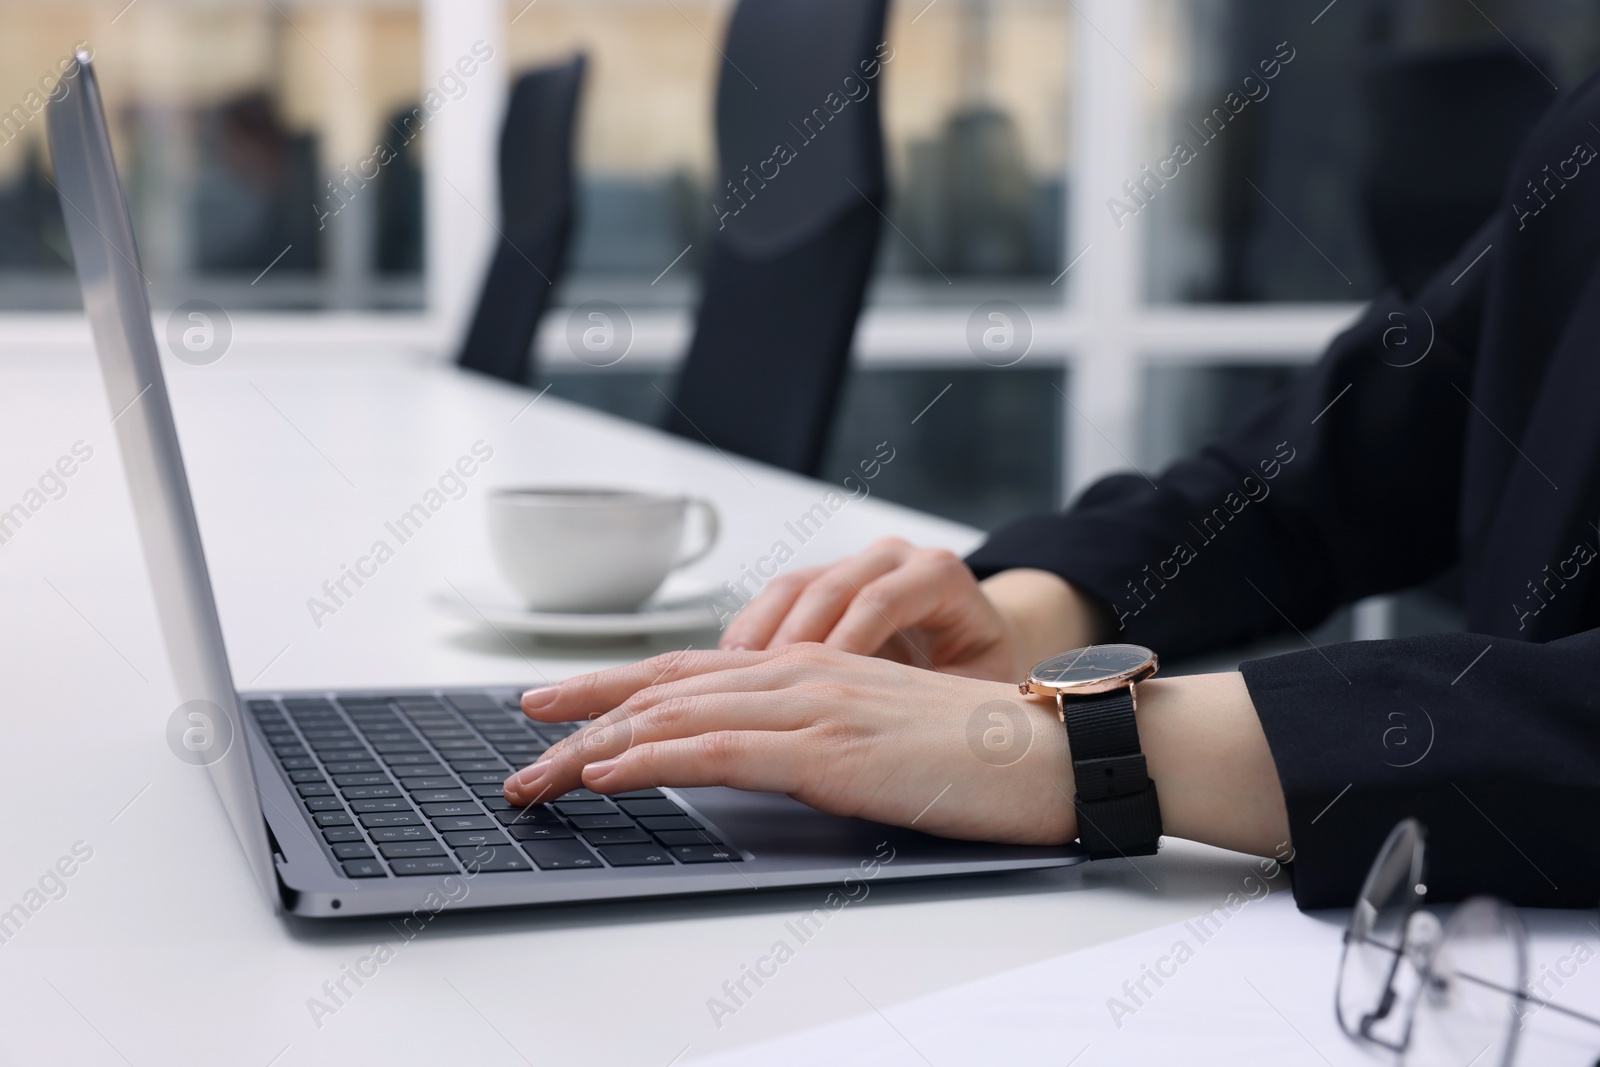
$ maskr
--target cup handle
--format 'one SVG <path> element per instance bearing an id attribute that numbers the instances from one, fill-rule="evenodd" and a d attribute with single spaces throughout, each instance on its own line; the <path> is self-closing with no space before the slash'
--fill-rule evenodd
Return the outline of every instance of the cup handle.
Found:
<path id="1" fill-rule="evenodd" d="M 701 546 L 683 555 L 672 564 L 673 571 L 698 561 L 706 556 L 716 544 L 719 531 L 719 522 L 716 510 L 709 501 L 699 498 L 689 498 L 687 504 L 689 509 L 698 510 L 702 517 L 702 527 L 704 542 Z"/>

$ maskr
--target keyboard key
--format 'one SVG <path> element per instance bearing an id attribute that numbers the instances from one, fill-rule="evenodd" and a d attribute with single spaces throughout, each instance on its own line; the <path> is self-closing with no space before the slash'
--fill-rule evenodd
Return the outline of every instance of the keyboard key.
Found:
<path id="1" fill-rule="evenodd" d="M 625 844 L 599 848 L 599 851 L 608 863 L 617 867 L 652 865 L 671 865 L 673 861 L 665 848 L 650 844 Z"/>
<path id="2" fill-rule="evenodd" d="M 373 851 L 363 842 L 338 843 L 333 846 L 333 850 L 336 857 L 342 860 L 356 860 L 373 858 Z"/>
<path id="3" fill-rule="evenodd" d="M 688 845 L 669 847 L 672 854 L 684 863 L 701 863 L 738 861 L 742 858 L 726 846 L 714 845 Z"/>
<path id="4" fill-rule="evenodd" d="M 438 766 L 438 758 L 430 753 L 419 752 L 417 753 L 396 753 L 384 755 L 384 762 L 392 766 L 402 766 L 413 765 L 424 766 L 429 765 Z M 430 772 L 418 771 L 408 773 L 424 774 Z"/>
<path id="5" fill-rule="evenodd" d="M 427 751 L 420 742 L 412 741 L 375 742 L 371 747 L 386 759 L 398 755 L 427 755 Z"/>
<path id="6" fill-rule="evenodd" d="M 443 834 L 447 844 L 454 848 L 467 848 L 485 846 L 503 845 L 508 844 L 507 838 L 497 830 L 486 831 L 456 831 Z"/>
<path id="7" fill-rule="evenodd" d="M 611 814 L 617 810 L 608 802 L 600 801 L 580 801 L 551 804 L 555 809 L 563 815 L 570 816 Z"/>
<path id="8" fill-rule="evenodd" d="M 347 861 L 341 864 L 345 875 L 350 878 L 362 878 L 385 877 L 387 873 L 381 862 L 375 859 L 363 859 L 359 860 Z"/>
<path id="9" fill-rule="evenodd" d="M 382 764 L 371 760 L 348 761 L 329 761 L 326 765 L 327 772 L 336 776 L 350 774 L 375 773 L 382 771 Z"/>
<path id="10" fill-rule="evenodd" d="M 657 817 L 681 815 L 682 811 L 675 803 L 669 800 L 650 800 L 626 800 L 618 802 L 618 807 L 636 817 L 652 816 Z"/>
<path id="11" fill-rule="evenodd" d="M 685 830 L 676 831 L 660 831 L 655 834 L 656 839 L 664 845 L 675 846 L 706 844 L 721 844 L 703 831 Z"/>
<path id="12" fill-rule="evenodd" d="M 402 784 L 408 791 L 447 789 L 457 788 L 457 783 L 453 777 L 443 776 L 435 776 L 431 777 L 407 777 L 402 779 Z"/>
<path id="13" fill-rule="evenodd" d="M 303 729 L 302 733 L 306 740 L 314 744 L 326 741 L 355 741 L 355 735 L 341 724 L 336 727 L 328 728 Z"/>
<path id="14" fill-rule="evenodd" d="M 278 744 L 273 746 L 274 752 L 280 759 L 301 758 L 306 758 L 309 754 L 305 748 L 298 744 Z"/>
<path id="15" fill-rule="evenodd" d="M 395 874 L 399 876 L 437 875 L 457 873 L 458 868 L 449 856 L 433 856 L 402 859 L 391 861 L 391 866 Z"/>
<path id="16" fill-rule="evenodd" d="M 422 809 L 425 815 L 432 819 L 450 816 L 482 816 L 482 810 L 475 801 L 469 800 L 458 802 L 423 804 Z"/>
<path id="17" fill-rule="evenodd" d="M 603 795 L 584 788 L 579 788 L 567 792 L 553 799 L 557 802 L 565 802 L 588 801 L 607 800 Z"/>
<path id="18" fill-rule="evenodd" d="M 363 774 L 335 774 L 334 783 L 341 787 L 374 786 L 386 786 L 391 784 L 391 780 L 387 775 L 380 773 L 367 773 Z"/>
<path id="19" fill-rule="evenodd" d="M 602 867 L 601 862 L 583 844 L 575 841 L 531 841 L 524 843 L 524 847 L 536 865 L 546 870 L 592 868 Z"/>
<path id="20" fill-rule="evenodd" d="M 408 825 L 373 828 L 370 832 L 372 838 L 381 844 L 392 842 L 434 840 L 432 833 L 424 825 Z"/>
<path id="21" fill-rule="evenodd" d="M 491 710 L 498 712 L 498 704 L 493 698 L 481 693 L 450 693 L 445 695 L 445 699 L 458 710 L 464 713 L 469 713 Z"/>
<path id="22" fill-rule="evenodd" d="M 461 780 L 470 785 L 493 784 L 498 790 L 504 781 L 507 775 L 492 771 L 473 771 L 460 774 Z"/>
<path id="23" fill-rule="evenodd" d="M 531 870 L 532 866 L 516 848 L 508 846 L 497 848 L 485 845 L 459 851 L 456 856 L 469 874 L 488 872 L 517 871 Z"/>
<path id="24" fill-rule="evenodd" d="M 334 786 L 324 781 L 319 783 L 310 783 L 298 785 L 297 790 L 300 796 L 305 797 L 332 796 L 335 792 Z"/>
<path id="25" fill-rule="evenodd" d="M 480 803 L 486 808 L 492 812 L 498 812 L 508 810 L 513 810 L 514 806 L 502 796 L 488 796 L 480 798 Z"/>
<path id="26" fill-rule="evenodd" d="M 509 773 L 511 767 L 499 760 L 480 760 L 462 761 L 450 760 L 452 767 L 459 772 L 483 772 L 492 771 L 499 772 L 502 778 Z"/>
<path id="27" fill-rule="evenodd" d="M 665 799 L 665 795 L 657 789 L 644 789 L 614 794 L 610 795 L 613 800 L 660 799 Z"/>
<path id="28" fill-rule="evenodd" d="M 402 797 L 393 797 L 350 801 L 350 808 L 357 813 L 388 812 L 409 812 L 413 810 L 407 800 Z"/>
<path id="29" fill-rule="evenodd" d="M 651 844 L 651 839 L 644 831 L 633 828 L 624 829 L 600 829 L 583 831 L 581 835 L 588 843 L 595 846 L 629 844 Z"/>
<path id="30" fill-rule="evenodd" d="M 573 826 L 581 830 L 592 830 L 622 828 L 631 828 L 636 825 L 629 816 L 621 813 L 612 813 L 600 815 L 586 815 L 572 816 L 571 821 Z"/>
<path id="31" fill-rule="evenodd" d="M 344 805 L 338 797 L 313 797 L 305 800 L 304 804 L 308 811 L 318 812 L 344 811 Z"/>
<path id="32" fill-rule="evenodd" d="M 422 817 L 413 811 L 408 810 L 399 812 L 378 812 L 361 814 L 359 818 L 362 825 L 369 828 L 379 828 L 403 826 L 422 825 L 423 821 Z"/>
<path id="33" fill-rule="evenodd" d="M 400 790 L 392 785 L 384 785 L 380 786 L 362 786 L 343 788 L 341 792 L 345 799 L 353 801 L 398 797 L 402 795 Z"/>
<path id="34" fill-rule="evenodd" d="M 563 840 L 575 838 L 574 832 L 561 824 L 537 823 L 520 823 L 506 826 L 505 830 L 515 839 L 521 841 L 546 840 Z"/>
<path id="35" fill-rule="evenodd" d="M 498 822 L 506 825 L 519 824 L 559 824 L 559 821 L 553 812 L 543 807 L 534 807 L 522 808 L 510 807 L 504 810 L 496 811 L 494 816 Z"/>
<path id="36" fill-rule="evenodd" d="M 386 859 L 416 858 L 420 857 L 441 856 L 448 854 L 444 846 L 435 840 L 430 839 L 426 841 L 416 841 L 385 843 L 379 845 L 379 850 Z"/>
<path id="37" fill-rule="evenodd" d="M 653 831 L 691 830 L 700 829 L 700 825 L 691 818 L 679 815 L 680 816 L 662 816 L 646 817 L 639 819 L 639 824 L 646 829 Z"/>
<path id="38" fill-rule="evenodd" d="M 323 831 L 323 837 L 331 844 L 359 841 L 363 840 L 361 831 L 353 826 L 330 828 Z"/>
<path id="39" fill-rule="evenodd" d="M 279 752 L 279 763 L 287 770 L 291 771 L 305 769 L 310 769 L 316 767 L 316 761 L 308 756 L 303 755 L 299 756 L 285 757 Z"/>
<path id="40" fill-rule="evenodd" d="M 471 791 L 480 798 L 503 797 L 503 779 L 496 777 L 492 782 L 471 784 Z"/>
<path id="41" fill-rule="evenodd" d="M 314 769 L 302 769 L 289 772 L 290 781 L 299 784 L 312 784 L 326 782 L 321 772 Z"/>
<path id="42" fill-rule="evenodd" d="M 475 814 L 478 809 L 470 794 L 465 791 L 456 789 L 413 790 L 411 799 L 419 804 L 464 803 Z"/>
<path id="43" fill-rule="evenodd" d="M 467 816 L 456 815 L 452 816 L 435 817 L 431 820 L 435 828 L 440 832 L 476 830 L 487 830 L 495 828 L 495 822 L 486 816 L 478 815 Z"/>

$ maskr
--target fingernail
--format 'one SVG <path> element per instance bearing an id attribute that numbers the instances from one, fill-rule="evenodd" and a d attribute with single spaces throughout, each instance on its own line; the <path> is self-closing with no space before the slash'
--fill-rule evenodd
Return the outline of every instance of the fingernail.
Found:
<path id="1" fill-rule="evenodd" d="M 610 759 L 589 764 L 585 770 L 585 776 L 588 780 L 597 782 L 612 773 L 617 767 L 619 762 L 617 758 Z"/>
<path id="2" fill-rule="evenodd" d="M 514 784 L 523 794 L 531 794 L 536 791 L 536 787 L 545 775 L 547 767 L 535 764 L 521 771 L 514 779 Z"/>
<path id="3" fill-rule="evenodd" d="M 521 705 L 524 711 L 535 711 L 547 707 L 555 701 L 559 691 L 559 686 L 554 685 L 540 687 L 526 691 L 521 697 Z"/>

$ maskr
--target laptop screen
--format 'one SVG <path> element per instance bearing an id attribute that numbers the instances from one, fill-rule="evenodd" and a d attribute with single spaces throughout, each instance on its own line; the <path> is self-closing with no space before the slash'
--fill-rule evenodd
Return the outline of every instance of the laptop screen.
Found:
<path id="1" fill-rule="evenodd" d="M 146 279 L 141 268 L 125 198 L 118 179 L 100 97 L 89 56 L 79 52 L 47 104 L 47 125 L 57 188 L 109 404 L 109 415 L 118 441 L 161 629 L 178 691 L 176 715 L 189 722 L 207 747 L 194 762 L 206 765 L 260 885 L 274 907 L 280 906 L 270 851 L 221 630 L 151 322 Z"/>

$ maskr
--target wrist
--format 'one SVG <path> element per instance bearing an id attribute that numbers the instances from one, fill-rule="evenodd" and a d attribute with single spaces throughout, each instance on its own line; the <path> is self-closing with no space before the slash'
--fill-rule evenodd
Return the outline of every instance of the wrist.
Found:
<path id="1" fill-rule="evenodd" d="M 1016 649 L 1018 677 L 1035 663 L 1060 652 L 1104 641 L 1111 635 L 1110 616 L 1093 600 L 1056 574 L 1029 568 L 1017 568 L 998 573 L 982 581 L 980 586 L 1010 632 Z"/>
<path id="2" fill-rule="evenodd" d="M 1166 834 L 1259 855 L 1274 855 L 1288 839 L 1287 814 L 1275 764 L 1242 674 L 1228 672 L 1152 679 L 1137 684 L 1137 723 L 1150 774 L 1158 789 Z"/>

